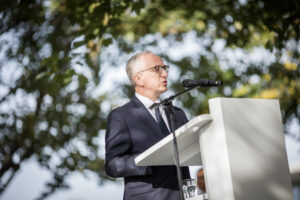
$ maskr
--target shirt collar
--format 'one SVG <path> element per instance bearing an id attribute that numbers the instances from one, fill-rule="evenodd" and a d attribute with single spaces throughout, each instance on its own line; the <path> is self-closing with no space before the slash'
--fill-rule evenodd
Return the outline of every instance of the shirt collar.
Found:
<path id="1" fill-rule="evenodd" d="M 144 105 L 147 109 L 151 109 L 149 107 L 154 103 L 159 103 L 160 101 L 159 99 L 154 102 L 150 99 L 149 98 L 137 93 L 136 91 L 135 95 Z"/>

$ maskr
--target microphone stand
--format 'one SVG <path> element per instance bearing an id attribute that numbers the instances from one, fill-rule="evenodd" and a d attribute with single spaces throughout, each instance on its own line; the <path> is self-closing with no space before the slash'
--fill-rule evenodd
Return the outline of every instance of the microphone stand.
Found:
<path id="1" fill-rule="evenodd" d="M 154 109 L 159 106 L 161 105 L 165 106 L 168 110 L 170 114 L 170 122 L 171 122 L 170 126 L 170 130 L 173 136 L 173 145 L 175 157 L 175 163 L 177 171 L 178 176 L 178 180 L 180 196 L 180 200 L 184 200 L 183 192 L 182 187 L 182 175 L 180 167 L 179 158 L 178 148 L 177 144 L 177 140 L 175 136 L 175 124 L 174 107 L 172 103 L 173 100 L 177 97 L 195 88 L 200 87 L 198 86 L 193 86 L 195 87 L 191 87 L 175 95 L 170 96 L 170 97 L 163 100 L 159 103 L 155 103 L 150 106 L 150 109 Z"/>

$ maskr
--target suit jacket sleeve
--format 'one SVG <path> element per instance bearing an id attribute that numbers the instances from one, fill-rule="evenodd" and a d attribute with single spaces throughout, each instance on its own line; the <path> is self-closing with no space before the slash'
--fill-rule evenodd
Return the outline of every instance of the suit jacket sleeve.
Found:
<path id="1" fill-rule="evenodd" d="M 152 174 L 151 167 L 141 166 L 135 166 L 134 160 L 137 155 L 132 155 L 131 150 L 131 142 L 129 130 L 120 111 L 117 109 L 111 112 L 108 118 L 107 125 L 107 129 L 105 139 L 106 156 L 105 161 L 105 168 L 107 175 L 114 178 L 119 177 L 125 177 L 145 175 Z"/>

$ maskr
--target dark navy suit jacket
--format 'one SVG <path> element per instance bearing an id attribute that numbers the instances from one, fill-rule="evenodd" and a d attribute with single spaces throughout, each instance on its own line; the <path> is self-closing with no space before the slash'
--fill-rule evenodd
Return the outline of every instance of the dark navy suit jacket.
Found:
<path id="1" fill-rule="evenodd" d="M 165 137 L 160 130 L 158 124 L 143 104 L 139 101 L 137 97 L 133 97 L 131 101 L 121 107 L 115 109 L 109 114 L 105 142 L 106 153 L 105 164 L 106 174 L 111 177 L 124 177 L 125 184 L 124 197 L 125 200 L 136 200 L 140 199 L 145 200 L 175 200 L 179 198 L 177 175 L 175 166 L 136 166 L 134 162 L 134 158 Z M 175 117 L 175 128 L 178 128 L 188 121 L 184 112 L 180 109 L 175 107 L 174 111 Z M 183 179 L 190 178 L 188 167 L 181 167 Z M 167 117 L 169 121 L 168 113 L 166 112 Z"/>

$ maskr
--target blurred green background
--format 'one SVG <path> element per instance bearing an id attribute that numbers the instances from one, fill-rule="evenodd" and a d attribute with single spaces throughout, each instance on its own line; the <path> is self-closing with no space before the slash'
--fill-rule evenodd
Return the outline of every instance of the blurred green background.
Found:
<path id="1" fill-rule="evenodd" d="M 33 159 L 50 172 L 52 177 L 36 199 L 43 199 L 54 193 L 57 189 L 68 188 L 65 178 L 74 172 L 86 173 L 91 171 L 97 176 L 100 184 L 111 179 L 106 176 L 104 170 L 103 144 L 98 141 L 105 134 L 106 118 L 110 110 L 121 105 L 132 96 L 134 92 L 125 76 L 125 66 L 127 59 L 137 51 L 150 50 L 162 57 L 171 67 L 168 96 L 182 90 L 181 81 L 186 78 L 195 79 L 205 78 L 223 80 L 224 87 L 196 90 L 178 99 L 175 104 L 184 108 L 190 118 L 208 112 L 208 99 L 215 97 L 279 98 L 285 132 L 299 142 L 300 136 L 299 130 L 300 104 L 300 56 L 300 2 L 296 0 L 200 0 L 111 0 L 2 0 L 0 4 L 0 161 L 0 195 L 4 193 L 23 163 L 29 159 Z"/>

